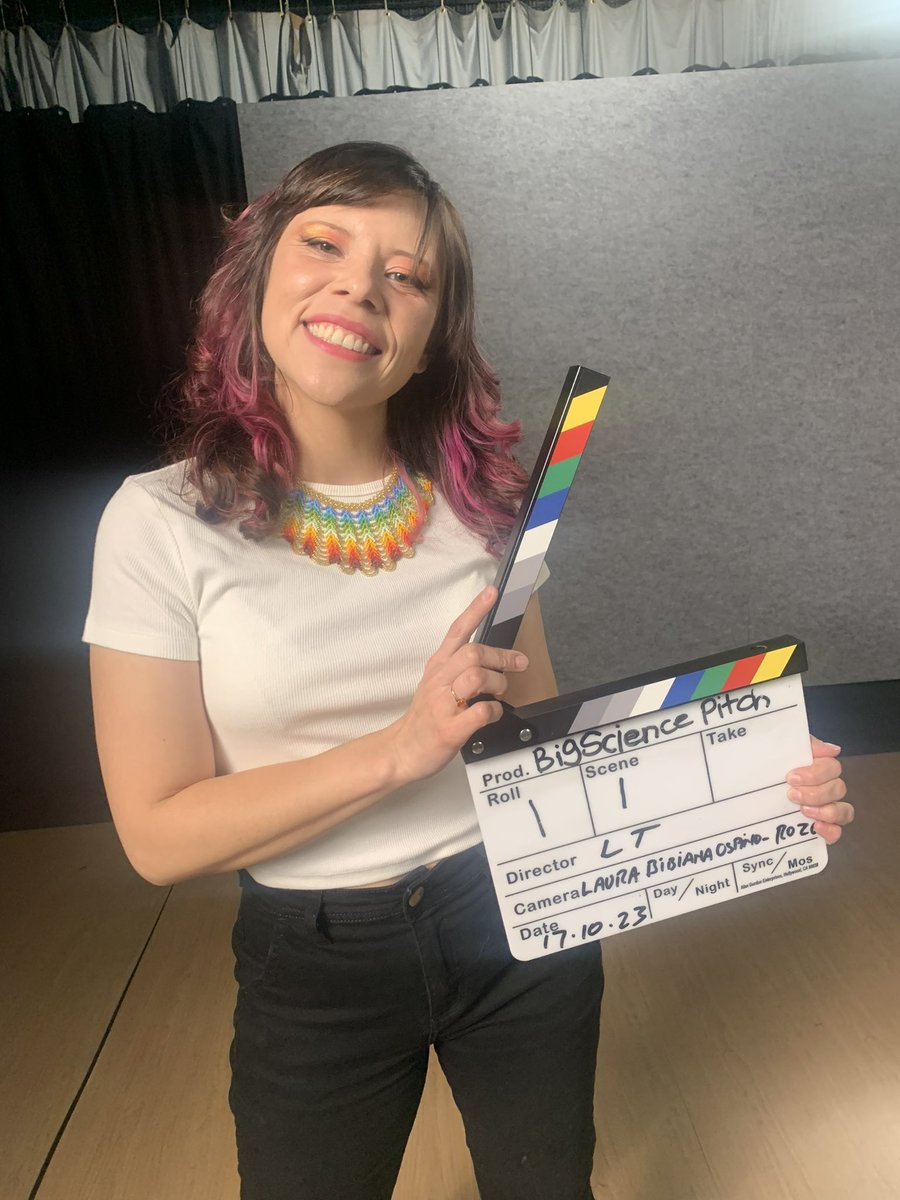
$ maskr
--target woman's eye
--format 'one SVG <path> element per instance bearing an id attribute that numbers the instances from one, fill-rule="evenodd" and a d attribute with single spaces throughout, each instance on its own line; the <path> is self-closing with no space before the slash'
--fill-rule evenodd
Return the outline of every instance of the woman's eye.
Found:
<path id="1" fill-rule="evenodd" d="M 421 279 L 406 272 L 399 270 L 392 270 L 387 273 L 388 278 L 402 285 L 412 287 L 418 290 L 424 290 L 425 285 Z"/>
<path id="2" fill-rule="evenodd" d="M 311 248 L 327 252 L 338 249 L 334 244 L 322 238 L 302 238 L 303 244 Z"/>

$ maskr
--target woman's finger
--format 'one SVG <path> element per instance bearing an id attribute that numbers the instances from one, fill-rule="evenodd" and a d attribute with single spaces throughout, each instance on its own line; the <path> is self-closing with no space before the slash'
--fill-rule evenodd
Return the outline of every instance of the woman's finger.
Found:
<path id="1" fill-rule="evenodd" d="M 786 776 L 786 781 L 790 784 L 796 786 L 817 786 L 839 778 L 842 774 L 842 765 L 839 760 L 828 757 L 816 758 L 811 764 L 792 769 Z"/>
<path id="2" fill-rule="evenodd" d="M 850 824 L 855 816 L 854 806 L 847 802 L 833 802 L 818 806 L 801 805 L 800 810 L 804 815 L 818 822 L 833 825 L 842 826 Z"/>
<path id="3" fill-rule="evenodd" d="M 503 708 L 499 701 L 480 700 L 460 710 L 458 722 L 454 727 L 457 733 L 457 740 L 460 748 L 484 726 L 498 721 L 503 716 Z"/>
<path id="4" fill-rule="evenodd" d="M 423 674 L 423 683 L 447 687 L 467 669 L 485 669 L 500 672 L 525 670 L 528 665 L 528 658 L 520 652 L 471 642 L 470 638 L 497 598 L 497 589 L 489 586 L 481 592 L 453 622 L 441 644 L 429 660 Z"/>
<path id="5" fill-rule="evenodd" d="M 528 658 L 518 651 L 468 642 L 446 660 L 437 662 L 431 674 L 433 683 L 448 683 L 468 672 L 470 676 L 482 671 L 504 672 L 509 671 L 524 671 L 528 665 Z"/>
<path id="6" fill-rule="evenodd" d="M 813 758 L 826 757 L 836 758 L 840 753 L 841 747 L 835 744 L 825 742 L 811 735 L 810 739 L 811 743 Z"/>
<path id="7" fill-rule="evenodd" d="M 488 586 L 479 593 L 451 624 L 441 644 L 431 660 L 447 659 L 468 642 L 497 599 L 498 591 L 494 586 Z"/>
<path id="8" fill-rule="evenodd" d="M 451 682 L 450 687 L 451 694 L 458 700 L 469 702 L 477 696 L 490 696 L 499 697 L 506 693 L 508 686 L 508 681 L 506 676 L 503 672 L 471 668 L 464 671 Z"/>
<path id="9" fill-rule="evenodd" d="M 843 779 L 838 778 L 813 786 L 792 786 L 788 788 L 787 797 L 791 802 L 799 805 L 804 804 L 818 807 L 826 803 L 844 800 L 847 794 L 847 789 Z"/>
<path id="10" fill-rule="evenodd" d="M 813 825 L 813 830 L 817 834 L 829 845 L 833 845 L 841 838 L 843 831 L 843 825 L 849 822 L 837 823 L 824 822 L 819 820 L 814 820 Z"/>

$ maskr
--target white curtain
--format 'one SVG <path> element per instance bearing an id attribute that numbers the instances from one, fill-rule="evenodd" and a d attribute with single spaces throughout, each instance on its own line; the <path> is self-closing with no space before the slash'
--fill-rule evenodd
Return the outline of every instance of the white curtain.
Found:
<path id="1" fill-rule="evenodd" d="M 224 13 L 219 26 L 210 30 L 186 17 L 175 31 L 165 22 L 146 35 L 118 24 L 90 33 L 67 23 L 52 49 L 30 26 L 0 30 L 0 102 L 3 108 L 62 106 L 77 121 L 88 105 L 133 101 L 159 112 L 186 98 L 209 100 L 224 96 L 247 103 L 269 96 L 300 97 L 322 92 L 337 96 L 396 88 L 469 87 L 477 81 L 501 85 L 512 79 L 566 80 L 585 73 L 600 77 L 632 75 L 640 71 L 679 72 L 694 66 L 741 68 L 765 61 L 784 66 L 803 57 L 891 57 L 900 55 L 900 0 L 632 0 L 613 8 L 601 0 L 557 0 L 549 7 L 536 8 L 511 0 L 499 18 L 482 2 L 470 13 L 459 13 L 439 2 L 426 16 L 411 21 L 389 8 L 335 12 L 323 18 L 293 11 Z"/>

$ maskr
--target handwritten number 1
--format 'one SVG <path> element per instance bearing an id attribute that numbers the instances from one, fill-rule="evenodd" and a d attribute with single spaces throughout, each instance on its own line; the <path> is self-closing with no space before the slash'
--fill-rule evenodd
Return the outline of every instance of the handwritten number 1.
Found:
<path id="1" fill-rule="evenodd" d="M 540 817 L 533 800 L 529 799 L 528 803 L 534 815 L 542 838 L 547 836 Z"/>

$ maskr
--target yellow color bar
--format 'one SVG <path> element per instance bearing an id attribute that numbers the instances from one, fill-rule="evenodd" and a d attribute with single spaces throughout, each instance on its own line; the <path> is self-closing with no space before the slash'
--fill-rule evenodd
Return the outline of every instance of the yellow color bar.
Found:
<path id="1" fill-rule="evenodd" d="M 595 421 L 606 390 L 606 386 L 585 393 L 574 398 L 562 427 L 563 431 Z"/>
<path id="2" fill-rule="evenodd" d="M 791 657 L 796 649 L 796 645 L 791 646 L 769 652 L 765 655 L 751 682 L 755 684 L 781 677 Z"/>

